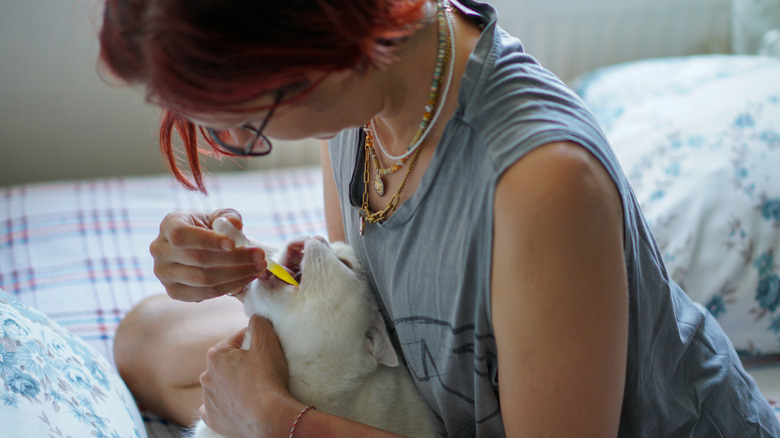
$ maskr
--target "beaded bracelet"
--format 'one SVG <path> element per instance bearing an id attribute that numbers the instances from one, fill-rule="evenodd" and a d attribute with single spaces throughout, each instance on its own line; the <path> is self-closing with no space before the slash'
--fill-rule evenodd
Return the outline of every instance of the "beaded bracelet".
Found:
<path id="1" fill-rule="evenodd" d="M 307 406 L 300 412 L 294 421 L 291 428 L 290 433 L 288 438 L 293 438 L 294 433 L 297 425 L 305 413 L 312 409 L 317 409 L 313 406 Z"/>

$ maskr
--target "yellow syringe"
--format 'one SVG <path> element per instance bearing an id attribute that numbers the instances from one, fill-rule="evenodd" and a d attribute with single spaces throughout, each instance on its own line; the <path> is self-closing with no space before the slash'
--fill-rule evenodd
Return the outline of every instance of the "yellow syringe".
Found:
<path id="1" fill-rule="evenodd" d="M 223 217 L 219 217 L 214 220 L 212 224 L 212 229 L 217 232 L 225 235 L 233 239 L 237 247 L 251 246 L 251 243 L 242 232 L 235 227 L 229 220 Z M 266 255 L 265 259 L 267 266 L 267 270 L 269 271 L 285 282 L 297 287 L 299 284 L 285 268 L 277 263 Z"/>

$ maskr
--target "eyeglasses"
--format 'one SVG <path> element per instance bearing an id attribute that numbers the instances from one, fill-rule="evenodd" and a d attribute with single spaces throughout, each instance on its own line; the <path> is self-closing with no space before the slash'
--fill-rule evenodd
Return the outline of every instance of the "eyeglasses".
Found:
<path id="1" fill-rule="evenodd" d="M 237 128 L 226 130 L 217 130 L 210 128 L 205 128 L 218 148 L 235 155 L 242 156 L 261 156 L 269 154 L 272 148 L 271 140 L 262 133 L 283 97 L 284 91 L 278 91 L 276 95 L 275 100 L 268 113 L 259 128 L 255 128 L 248 124 Z"/>

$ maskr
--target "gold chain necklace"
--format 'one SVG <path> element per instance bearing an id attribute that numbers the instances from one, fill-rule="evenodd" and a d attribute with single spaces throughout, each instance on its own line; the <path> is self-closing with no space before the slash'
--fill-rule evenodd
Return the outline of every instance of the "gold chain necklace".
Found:
<path id="1" fill-rule="evenodd" d="M 376 192 L 379 196 L 384 196 L 385 189 L 382 177 L 383 176 L 394 173 L 403 168 L 404 164 L 409 160 L 410 156 L 404 157 L 396 163 L 387 168 L 382 168 L 375 150 L 373 146 L 372 147 L 366 148 L 368 153 L 375 168 L 376 172 L 373 185 Z M 373 143 L 374 136 L 370 129 L 372 125 L 366 125 L 365 134 L 367 140 L 370 139 Z"/>
<path id="2" fill-rule="evenodd" d="M 363 179 L 364 185 L 364 189 L 362 197 L 362 204 L 359 211 L 360 219 L 360 225 L 359 230 L 361 237 L 365 232 L 365 223 L 377 223 L 386 220 L 396 209 L 400 201 L 400 196 L 404 189 L 410 174 L 414 166 L 419 155 L 420 149 L 415 150 L 409 160 L 409 165 L 402 181 L 397 191 L 392 197 L 386 207 L 382 210 L 371 213 L 368 200 L 368 188 L 370 180 L 370 160 L 369 151 L 373 146 L 373 139 L 369 134 L 369 126 L 367 123 L 363 128 L 366 133 L 364 144 L 365 152 Z"/>

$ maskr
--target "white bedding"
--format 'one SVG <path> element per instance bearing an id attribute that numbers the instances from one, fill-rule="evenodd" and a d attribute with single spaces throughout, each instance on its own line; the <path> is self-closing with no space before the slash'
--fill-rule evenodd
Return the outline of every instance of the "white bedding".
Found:
<path id="1" fill-rule="evenodd" d="M 745 363 L 766 396 L 780 400 L 780 172 L 780 59 L 772 57 L 712 55 L 646 60 L 603 68 L 578 79 L 576 89 L 595 114 L 612 144 L 658 242 L 670 275 L 693 299 L 706 307 L 718 320 L 738 350 L 749 357 Z"/>

